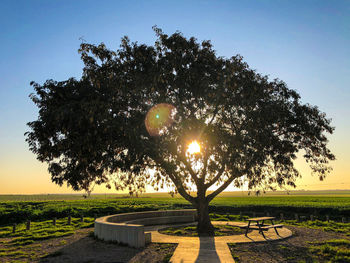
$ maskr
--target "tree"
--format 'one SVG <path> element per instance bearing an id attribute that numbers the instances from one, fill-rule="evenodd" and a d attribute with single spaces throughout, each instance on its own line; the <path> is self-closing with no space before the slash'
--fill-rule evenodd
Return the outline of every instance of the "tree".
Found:
<path id="1" fill-rule="evenodd" d="M 217 56 L 209 40 L 200 43 L 193 37 L 188 39 L 178 32 L 168 36 L 158 28 L 154 28 L 157 38 L 154 46 L 130 42 L 127 37 L 122 38 L 120 49 L 116 51 L 108 50 L 104 44 L 96 45 L 82 43 L 79 52 L 84 63 L 83 76 L 78 80 L 72 78 L 61 82 L 49 80 L 42 85 L 32 82 L 36 93 L 30 96 L 39 109 L 39 120 L 27 123 L 31 129 L 26 135 L 30 148 L 40 161 L 48 163 L 52 181 L 60 185 L 65 182 L 75 190 L 90 188 L 93 183 L 110 185 L 112 179 L 117 189 L 129 189 L 130 193 L 144 189 L 146 182 L 157 187 L 173 187 L 173 192 L 177 192 L 197 209 L 199 218 L 197 228 L 199 233 L 213 234 L 213 228 L 208 215 L 208 204 L 232 183 L 239 188 L 246 181 L 250 190 L 259 187 L 271 189 L 288 186 L 295 187 L 295 181 L 300 175 L 293 163 L 297 153 L 301 152 L 315 174 L 322 180 L 330 171 L 329 161 L 336 159 L 328 148 L 325 133 L 332 133 L 334 128 L 330 126 L 330 121 L 317 107 L 301 103 L 299 94 L 279 79 L 271 80 L 251 69 L 239 55 L 227 58 Z M 208 193 L 208 187 L 215 187 L 214 191 Z"/>

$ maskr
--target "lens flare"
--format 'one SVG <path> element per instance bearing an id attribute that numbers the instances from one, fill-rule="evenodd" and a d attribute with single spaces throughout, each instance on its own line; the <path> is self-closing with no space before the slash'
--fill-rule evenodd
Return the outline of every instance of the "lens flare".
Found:
<path id="1" fill-rule="evenodd" d="M 188 150 L 187 151 L 189 154 L 193 154 L 201 152 L 200 151 L 200 146 L 198 142 L 196 141 L 192 141 L 188 146 Z"/>
<path id="2" fill-rule="evenodd" d="M 162 103 L 154 106 L 149 110 L 146 116 L 145 121 L 145 125 L 148 132 L 151 136 L 159 136 L 163 134 L 166 130 L 166 128 L 170 126 L 173 123 L 175 114 L 176 114 L 176 108 L 172 105 L 164 103 Z"/>

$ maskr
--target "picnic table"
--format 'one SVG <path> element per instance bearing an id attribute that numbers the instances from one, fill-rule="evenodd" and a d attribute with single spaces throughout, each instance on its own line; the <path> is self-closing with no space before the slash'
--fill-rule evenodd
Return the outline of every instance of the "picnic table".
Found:
<path id="1" fill-rule="evenodd" d="M 273 219 L 274 221 L 275 217 L 255 217 L 257 218 L 252 218 L 246 219 L 248 222 L 249 223 L 240 227 L 246 229 L 245 236 L 247 236 L 249 229 L 254 230 L 259 230 L 259 232 L 265 239 L 264 231 L 266 231 L 269 229 L 274 228 L 275 231 L 278 236 L 279 234 L 276 228 L 282 228 L 283 226 L 283 224 L 274 224 Z M 265 221 L 269 221 L 272 223 L 270 224 L 264 224 Z M 252 223 L 252 222 L 256 222 L 257 223 Z"/>

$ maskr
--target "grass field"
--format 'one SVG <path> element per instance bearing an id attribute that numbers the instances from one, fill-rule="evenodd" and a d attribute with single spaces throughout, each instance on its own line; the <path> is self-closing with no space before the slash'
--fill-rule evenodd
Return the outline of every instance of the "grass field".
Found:
<path id="1" fill-rule="evenodd" d="M 85 199 L 82 194 L 44 194 L 22 195 L 0 195 L 0 202 L 5 201 L 51 201 L 74 200 L 83 200 Z M 301 190 L 297 191 L 292 191 L 288 192 L 284 191 L 280 191 L 268 192 L 262 195 L 267 197 L 270 196 L 277 196 L 275 197 L 284 196 L 328 196 L 333 197 L 337 196 L 344 197 L 350 197 L 350 190 L 330 190 L 308 191 Z M 105 199 L 126 198 L 130 197 L 126 194 L 92 194 L 89 199 Z M 236 191 L 234 192 L 223 192 L 217 197 L 250 197 L 247 191 Z M 149 198 L 170 198 L 169 194 L 165 192 L 161 192 L 157 193 L 146 193 L 141 195 L 140 197 Z M 175 198 L 182 198 L 178 195 L 175 195 Z M 251 194 L 254 196 L 254 193 Z"/>
<path id="2" fill-rule="evenodd" d="M 148 194 L 138 198 L 131 198 L 120 195 L 93 195 L 88 199 L 84 199 L 78 195 L 60 195 L 6 196 L 4 195 L 0 196 L 0 225 L 24 222 L 26 220 L 49 220 L 54 217 L 61 218 L 68 216 L 79 217 L 82 215 L 90 217 L 110 214 L 151 210 L 171 209 L 192 208 L 191 204 L 179 196 L 173 198 L 165 193 L 158 193 L 156 194 Z M 249 196 L 241 192 L 228 193 L 224 193 L 216 198 L 211 202 L 210 211 L 212 212 L 225 214 L 226 213 L 237 214 L 241 212 L 248 215 L 254 211 L 257 215 L 268 212 L 272 215 L 279 216 L 281 212 L 287 217 L 293 218 L 295 213 L 307 216 L 312 213 L 316 218 L 323 220 L 326 215 L 331 215 L 331 218 L 339 221 L 343 217 L 350 217 L 350 191 L 317 192 L 312 194 L 307 191 L 306 195 L 299 192 L 293 193 L 288 195 L 284 193 L 272 193 L 262 196 Z"/>
<path id="3" fill-rule="evenodd" d="M 84 228 L 93 227 L 94 216 L 138 211 L 172 209 L 191 208 L 191 204 L 179 196 L 173 198 L 164 193 L 145 194 L 137 199 L 121 195 L 92 195 L 91 198 L 85 199 L 80 195 L 0 195 L 0 258 L 5 258 L 11 261 L 32 260 L 34 261 L 47 256 L 59 256 L 60 251 L 50 255 L 43 252 L 46 242 L 58 243 L 60 247 L 65 246 L 66 239 Z M 268 213 L 279 217 L 279 213 L 284 213 L 286 220 L 282 223 L 288 226 L 300 227 L 338 234 L 348 238 L 350 234 L 350 223 L 341 223 L 341 218 L 345 216 L 350 221 L 350 191 L 320 191 L 316 192 L 301 191 L 288 194 L 284 192 L 275 192 L 260 196 L 248 196 L 246 192 L 224 193 L 214 199 L 210 206 L 211 214 L 211 220 L 222 221 L 243 221 L 254 212 L 257 216 Z M 350 253 L 349 240 L 332 240 L 310 243 L 307 248 L 303 248 L 311 257 L 325 258 L 330 262 L 344 262 L 349 259 Z M 294 220 L 294 212 L 305 217 L 300 223 Z M 31 230 L 26 230 L 25 220 L 32 219 Z M 67 215 L 72 215 L 72 224 L 67 225 Z M 324 221 L 325 215 L 330 215 L 331 222 Z M 11 233 L 13 223 L 17 224 L 15 233 Z M 58 218 L 54 227 L 52 221 L 54 217 Z M 80 222 L 80 215 L 84 215 L 84 222 Z M 310 221 L 310 214 L 314 215 L 315 220 Z M 236 256 L 237 262 L 241 262 Z"/>

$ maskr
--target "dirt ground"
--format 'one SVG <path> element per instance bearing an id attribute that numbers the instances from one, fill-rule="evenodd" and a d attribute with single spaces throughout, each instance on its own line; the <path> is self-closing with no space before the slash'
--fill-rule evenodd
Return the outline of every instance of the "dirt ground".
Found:
<path id="1" fill-rule="evenodd" d="M 29 262 L 52 263 L 60 263 L 64 262 L 75 263 L 113 263 L 123 263 L 127 262 L 132 263 L 140 263 L 167 262 L 166 259 L 170 259 L 177 245 L 178 244 L 163 244 L 153 243 L 143 248 L 137 249 L 97 240 L 91 235 L 93 229 L 79 229 L 74 235 L 66 237 L 41 241 L 18 249 L 27 254 L 22 256 L 16 256 L 16 262 Z M 0 257 L 0 262 L 14 262 L 14 257 Z"/>
<path id="2" fill-rule="evenodd" d="M 177 244 L 161 244 L 153 243 L 142 249 L 137 249 L 97 240 L 91 234 L 94 229 L 81 229 L 71 236 L 41 241 L 31 245 L 24 246 L 18 250 L 24 252 L 23 256 L 16 256 L 17 262 L 62 263 L 60 262 L 85 263 L 91 262 L 110 263 L 148 263 L 167 262 L 170 258 L 176 248 Z M 350 237 L 335 233 L 324 232 L 320 230 L 301 227 L 287 227 L 293 231 L 293 236 L 286 240 L 266 243 L 234 244 L 231 249 L 235 257 L 236 262 L 255 262 L 259 263 L 286 262 L 312 262 L 312 256 L 308 250 L 311 242 L 320 242 L 332 239 L 350 239 Z M 0 257 L 0 262 L 14 262 L 14 257 Z M 317 262 L 326 262 L 326 260 L 319 259 Z M 5 247 L 0 242 L 0 249 Z M 5 241 L 5 239 L 1 239 L 0 241 Z"/>
<path id="3" fill-rule="evenodd" d="M 350 237 L 337 233 L 325 232 L 321 230 L 302 227 L 296 227 L 288 226 L 287 228 L 293 232 L 293 236 L 285 240 L 266 243 L 244 244 L 236 244 L 231 247 L 230 248 L 234 255 L 239 257 L 234 259 L 236 262 L 247 263 L 267 263 L 286 262 L 290 263 L 297 262 L 329 262 L 325 259 L 319 258 L 315 261 L 312 256 L 314 256 L 307 250 L 311 246 L 310 242 L 320 242 L 335 239 L 350 239 Z"/>

